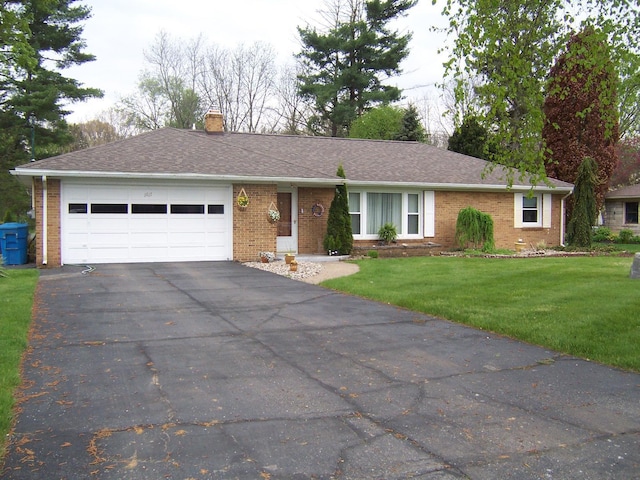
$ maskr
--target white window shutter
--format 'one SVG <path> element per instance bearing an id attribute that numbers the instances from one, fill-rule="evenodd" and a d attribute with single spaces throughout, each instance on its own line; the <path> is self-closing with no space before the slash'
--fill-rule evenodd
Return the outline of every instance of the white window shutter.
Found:
<path id="1" fill-rule="evenodd" d="M 542 197 L 543 206 L 542 207 L 542 216 L 543 228 L 551 228 L 552 208 L 552 194 L 544 194 Z"/>
<path id="2" fill-rule="evenodd" d="M 514 193 L 514 228 L 523 228 L 522 215 L 522 205 L 523 193 Z"/>
<path id="3" fill-rule="evenodd" d="M 424 237 L 435 237 L 435 191 L 424 191 Z"/>

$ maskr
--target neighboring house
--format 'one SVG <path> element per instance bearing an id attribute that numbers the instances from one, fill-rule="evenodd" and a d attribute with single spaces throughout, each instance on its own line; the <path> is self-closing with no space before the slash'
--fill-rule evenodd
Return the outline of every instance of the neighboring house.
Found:
<path id="1" fill-rule="evenodd" d="M 396 225 L 400 244 L 438 243 L 447 249 L 454 246 L 455 226 L 459 210 L 470 205 L 494 217 L 496 247 L 512 248 L 520 238 L 527 244 L 559 245 L 564 237 L 564 200 L 572 191 L 572 185 L 554 180 L 534 188 L 517 180 L 511 189 L 507 188 L 504 172 L 499 167 L 487 173 L 485 161 L 418 143 L 301 136 L 288 136 L 222 132 L 222 114 L 210 111 L 205 118 L 206 131 L 165 128 L 115 142 L 22 165 L 12 172 L 32 188 L 36 223 L 36 260 L 38 265 L 176 261 L 257 260 L 259 251 L 296 252 L 300 254 L 324 253 L 322 245 L 329 209 L 337 184 L 347 183 L 355 245 L 374 245 L 380 225 L 390 221 Z M 276 205 L 281 215 L 280 222 L 270 223 L 267 212 Z M 236 203 L 241 192 L 249 197 L 249 206 L 242 210 Z M 340 163 L 345 167 L 346 181 L 335 175 Z"/>
<path id="2" fill-rule="evenodd" d="M 628 229 L 633 231 L 635 235 L 640 235 L 639 215 L 640 195 L 640 184 L 628 186 L 609 192 L 605 195 L 605 207 L 603 215 L 603 224 L 611 229 L 612 232 L 618 233 L 623 229 Z"/>

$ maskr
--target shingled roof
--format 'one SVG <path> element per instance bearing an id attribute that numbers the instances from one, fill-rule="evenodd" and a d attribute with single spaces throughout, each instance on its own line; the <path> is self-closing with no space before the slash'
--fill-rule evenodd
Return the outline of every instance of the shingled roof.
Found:
<path id="1" fill-rule="evenodd" d="M 619 199 L 636 198 L 640 198 L 640 184 L 637 184 L 629 186 L 619 188 L 619 189 L 608 192 L 605 196 L 606 199 Z"/>
<path id="2" fill-rule="evenodd" d="M 300 183 L 322 182 L 332 184 L 341 181 L 336 175 L 338 165 L 343 164 L 349 184 L 389 185 L 393 184 L 431 187 L 504 188 L 507 183 L 507 172 L 499 167 L 487 174 L 485 161 L 417 142 L 384 141 L 323 137 L 238 133 L 207 134 L 203 131 L 163 128 L 108 144 L 41 160 L 16 167 L 15 174 L 27 176 L 41 175 L 90 177 L 95 176 L 129 176 L 133 177 L 158 176 L 174 178 L 204 177 L 214 179 L 279 181 L 286 179 Z M 550 179 L 550 184 L 560 191 L 571 191 L 572 184 Z M 531 187 L 528 183 L 515 177 L 513 187 Z"/>

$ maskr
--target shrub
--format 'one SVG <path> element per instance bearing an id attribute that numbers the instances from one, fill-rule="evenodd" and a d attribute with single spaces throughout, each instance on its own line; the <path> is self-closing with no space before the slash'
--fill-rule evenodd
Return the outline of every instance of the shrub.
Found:
<path id="1" fill-rule="evenodd" d="M 381 226 L 378 232 L 379 239 L 385 243 L 385 244 L 389 244 L 393 242 L 397 237 L 397 231 L 395 226 L 391 223 L 386 223 L 382 226 Z"/>
<path id="2" fill-rule="evenodd" d="M 369 250 L 367 253 L 367 255 L 371 258 L 378 258 L 379 255 L 378 251 L 374 250 Z"/>
<path id="3" fill-rule="evenodd" d="M 4 215 L 2 223 L 12 223 L 17 221 L 17 219 L 16 217 L 11 210 L 6 210 Z"/>
<path id="4" fill-rule="evenodd" d="M 594 242 L 609 242 L 614 240 L 615 236 L 612 232 L 610 228 L 601 226 L 595 229 L 592 238 Z"/>
<path id="5" fill-rule="evenodd" d="M 627 244 L 632 243 L 632 238 L 633 240 L 634 235 L 633 231 L 629 229 L 622 229 L 619 233 L 617 239 L 617 243 Z"/>
<path id="6" fill-rule="evenodd" d="M 480 248 L 485 252 L 493 251 L 495 247 L 493 232 L 494 226 L 491 216 L 476 209 L 470 206 L 459 211 L 457 220 L 455 238 L 460 248 L 465 249 L 470 243 L 476 248 Z"/>
<path id="7" fill-rule="evenodd" d="M 337 253 L 347 255 L 351 253 L 353 246 L 353 238 L 351 222 L 351 218 L 349 213 L 347 185 L 343 184 L 336 186 L 336 191 L 329 209 L 327 224 L 327 229 L 323 243 L 324 249 L 330 254 Z M 347 179 L 342 165 L 339 165 L 337 176 Z"/>

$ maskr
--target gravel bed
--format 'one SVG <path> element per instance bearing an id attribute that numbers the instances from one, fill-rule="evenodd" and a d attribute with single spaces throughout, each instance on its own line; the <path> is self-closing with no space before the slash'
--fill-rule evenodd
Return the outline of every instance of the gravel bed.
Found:
<path id="1" fill-rule="evenodd" d="M 297 270 L 296 272 L 290 271 L 290 266 L 283 261 L 275 261 L 270 263 L 252 262 L 247 262 L 243 264 L 246 266 L 282 275 L 297 280 L 301 280 L 312 277 L 318 274 L 322 271 L 322 265 L 318 263 L 306 262 L 302 262 L 298 261 Z"/>

